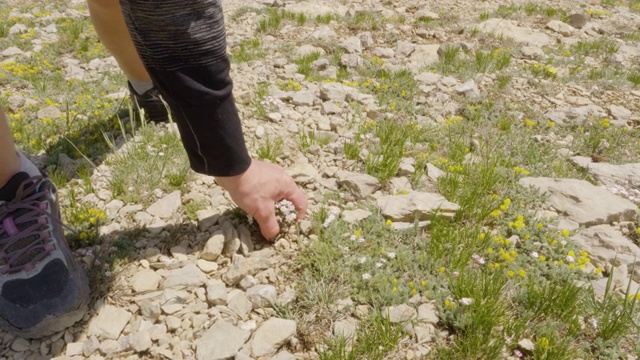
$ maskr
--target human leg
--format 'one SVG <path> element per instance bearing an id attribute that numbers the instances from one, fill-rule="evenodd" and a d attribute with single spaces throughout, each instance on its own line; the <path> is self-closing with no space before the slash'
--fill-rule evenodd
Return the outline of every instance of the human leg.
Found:
<path id="1" fill-rule="evenodd" d="M 87 277 L 82 269 L 72 256 L 64 238 L 55 187 L 49 179 L 43 177 L 35 166 L 21 154 L 17 156 L 6 119 L 0 110 L 0 169 L 5 178 L 0 186 L 0 328 L 18 336 L 34 338 L 50 335 L 65 329 L 82 318 L 86 311 L 89 298 L 89 289 Z"/>
<path id="2" fill-rule="evenodd" d="M 16 153 L 13 138 L 9 130 L 8 124 L 4 114 L 1 110 L 0 112 L 0 188 L 4 186 L 8 182 L 11 177 L 17 173 L 20 167 L 20 160 Z"/>
<path id="3" fill-rule="evenodd" d="M 129 80 L 129 89 L 132 97 L 140 108 L 144 109 L 149 120 L 156 122 L 163 122 L 168 120 L 168 113 L 149 75 L 134 46 L 126 26 L 118 0 L 87 0 L 89 10 L 94 27 L 101 42 L 114 57 L 122 70 Z"/>

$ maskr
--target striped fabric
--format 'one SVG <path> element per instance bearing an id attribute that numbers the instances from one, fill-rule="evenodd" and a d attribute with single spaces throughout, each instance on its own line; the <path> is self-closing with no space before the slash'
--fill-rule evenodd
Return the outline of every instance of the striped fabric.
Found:
<path id="1" fill-rule="evenodd" d="M 145 65 L 160 70 L 170 71 L 190 67 L 211 64 L 224 58 L 226 54 L 226 37 L 221 0 L 120 0 L 121 8 L 134 43 Z"/>

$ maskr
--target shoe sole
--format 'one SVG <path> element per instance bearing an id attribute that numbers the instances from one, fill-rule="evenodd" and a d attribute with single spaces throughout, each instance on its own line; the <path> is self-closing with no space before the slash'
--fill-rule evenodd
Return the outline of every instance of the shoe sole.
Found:
<path id="1" fill-rule="evenodd" d="M 88 279 L 85 273 L 81 269 L 81 293 L 79 297 L 82 301 L 75 306 L 75 309 L 59 315 L 49 315 L 36 325 L 27 329 L 23 329 L 17 328 L 0 318 L 0 328 L 10 333 L 20 337 L 34 339 L 49 336 L 64 330 L 70 327 L 82 319 L 88 310 L 89 298 L 89 290 Z"/>

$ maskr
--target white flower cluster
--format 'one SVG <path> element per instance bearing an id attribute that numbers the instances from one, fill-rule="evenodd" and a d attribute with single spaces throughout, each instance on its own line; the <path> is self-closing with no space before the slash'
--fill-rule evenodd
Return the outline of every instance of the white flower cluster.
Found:
<path id="1" fill-rule="evenodd" d="M 330 212 L 324 222 L 323 225 L 324 228 L 328 227 L 332 222 L 336 220 L 338 213 L 339 215 L 339 211 L 337 208 L 333 207 L 330 210 Z"/>
<path id="2" fill-rule="evenodd" d="M 284 107 L 284 103 L 278 98 L 270 96 L 267 96 L 260 102 L 263 107 L 268 111 L 266 112 L 277 112 L 281 111 Z"/>
<path id="3" fill-rule="evenodd" d="M 485 259 L 482 257 L 476 254 L 473 254 L 472 257 L 478 264 L 483 265 L 485 264 Z"/>
<path id="4" fill-rule="evenodd" d="M 380 143 L 380 139 L 373 133 L 360 134 L 356 135 L 353 131 L 348 131 L 338 140 L 338 144 L 341 146 L 346 143 L 350 144 L 359 141 L 371 145 L 377 145 Z"/>
<path id="5" fill-rule="evenodd" d="M 471 305 L 473 303 L 473 299 L 471 298 L 461 298 L 460 301 L 461 304 L 467 306 Z"/>
<path id="6" fill-rule="evenodd" d="M 640 203 L 640 190 L 631 188 L 626 188 L 622 186 L 618 185 L 612 186 L 602 186 L 615 195 L 619 195 L 625 197 L 633 202 Z"/>
<path id="7" fill-rule="evenodd" d="M 281 223 L 287 224 L 291 224 L 296 220 L 297 216 L 297 211 L 294 205 L 291 201 L 285 199 L 280 201 L 275 205 L 276 209 L 276 214 Z"/>

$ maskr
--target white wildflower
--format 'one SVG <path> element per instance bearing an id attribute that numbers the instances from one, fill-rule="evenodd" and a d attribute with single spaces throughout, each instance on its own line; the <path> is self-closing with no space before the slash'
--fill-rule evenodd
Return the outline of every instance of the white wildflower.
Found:
<path id="1" fill-rule="evenodd" d="M 534 258 L 539 258 L 539 254 L 536 252 L 534 251 L 530 253 L 530 256 Z"/>
<path id="2" fill-rule="evenodd" d="M 461 298 L 460 301 L 461 304 L 467 306 L 472 304 L 473 303 L 473 299 L 469 298 Z"/>
<path id="3" fill-rule="evenodd" d="M 387 252 L 386 256 L 390 258 L 390 259 L 394 259 L 396 256 L 397 255 L 393 252 Z"/>
<path id="4" fill-rule="evenodd" d="M 371 279 L 372 276 L 368 273 L 366 273 L 362 275 L 362 279 L 366 280 Z"/>
<path id="5" fill-rule="evenodd" d="M 473 254 L 472 257 L 478 264 L 484 265 L 485 263 L 485 259 L 480 256 L 476 254 Z"/>

